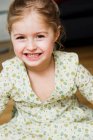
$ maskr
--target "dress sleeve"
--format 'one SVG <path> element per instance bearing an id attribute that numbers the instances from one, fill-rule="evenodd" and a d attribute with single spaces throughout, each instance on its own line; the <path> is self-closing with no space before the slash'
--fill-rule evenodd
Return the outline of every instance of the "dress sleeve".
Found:
<path id="1" fill-rule="evenodd" d="M 12 88 L 10 80 L 8 79 L 8 75 L 6 71 L 5 70 L 2 70 L 1 74 L 0 72 L 0 115 L 2 113 L 5 108 L 7 103 L 8 103 L 10 95 L 9 95 L 11 91 Z"/>
<path id="2" fill-rule="evenodd" d="M 83 66 L 79 64 L 77 70 L 76 78 L 75 81 L 76 79 L 76 84 L 78 88 L 81 93 L 89 102 L 93 103 L 93 77 L 89 71 Z"/>

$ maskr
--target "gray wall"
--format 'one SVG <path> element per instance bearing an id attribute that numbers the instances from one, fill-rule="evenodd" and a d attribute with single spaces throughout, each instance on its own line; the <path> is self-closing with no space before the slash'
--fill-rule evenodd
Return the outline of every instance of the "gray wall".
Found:
<path id="1" fill-rule="evenodd" d="M 9 40 L 9 35 L 7 29 L 7 20 L 6 22 L 7 16 L 7 12 L 10 4 L 12 0 L 0 0 L 0 41 L 4 41 Z"/>

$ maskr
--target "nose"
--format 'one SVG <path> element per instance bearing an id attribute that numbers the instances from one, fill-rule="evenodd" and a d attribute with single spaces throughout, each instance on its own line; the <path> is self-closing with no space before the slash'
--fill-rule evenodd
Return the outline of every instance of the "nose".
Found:
<path id="1" fill-rule="evenodd" d="M 29 39 L 27 42 L 27 49 L 31 51 L 37 49 L 36 43 L 35 43 L 34 39 Z"/>

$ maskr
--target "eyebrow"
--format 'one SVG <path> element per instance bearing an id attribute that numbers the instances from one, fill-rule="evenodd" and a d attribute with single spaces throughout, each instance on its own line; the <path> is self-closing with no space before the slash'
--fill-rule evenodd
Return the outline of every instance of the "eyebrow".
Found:
<path id="1" fill-rule="evenodd" d="M 22 33 L 24 34 L 19 33 L 15 33 L 14 36 L 24 36 L 26 34 Z M 34 33 L 37 34 L 43 34 L 41 33 L 45 34 L 48 34 L 48 32 L 42 31 Z"/>
<path id="2" fill-rule="evenodd" d="M 23 36 L 25 34 L 14 34 L 14 36 Z"/>
<path id="3" fill-rule="evenodd" d="M 48 32 L 42 31 L 41 32 L 37 32 L 34 34 L 43 34 L 41 33 L 45 34 L 48 34 Z"/>

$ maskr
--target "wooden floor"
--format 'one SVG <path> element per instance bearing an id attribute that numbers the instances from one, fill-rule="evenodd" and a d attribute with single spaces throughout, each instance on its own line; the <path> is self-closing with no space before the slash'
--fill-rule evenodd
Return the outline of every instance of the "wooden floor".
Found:
<path id="1" fill-rule="evenodd" d="M 93 45 L 89 46 L 76 46 L 72 47 L 70 46 L 65 48 L 65 51 L 74 52 L 78 53 L 80 59 L 80 63 L 82 63 L 93 75 Z M 10 49 L 9 50 L 9 51 L 4 53 L 0 53 L 0 70 L 2 69 L 1 64 L 1 63 L 7 59 L 12 58 L 14 55 L 12 47 L 9 46 L 12 46 L 10 42 L 3 42 L 5 43 L 0 43 L 0 48 L 5 47 L 6 47 L 6 50 Z M 6 109 L 2 115 L 1 114 L 0 120 L 0 124 L 2 124 L 9 121 L 11 117 L 11 113 L 10 113 L 12 109 L 13 101 L 11 100 L 8 104 Z M 87 102 L 86 101 L 79 93 L 78 91 L 77 93 L 78 97 L 81 103 L 82 101 L 83 103 L 88 105 L 88 106 L 93 108 L 93 106 L 91 106 L 91 104 Z"/>

